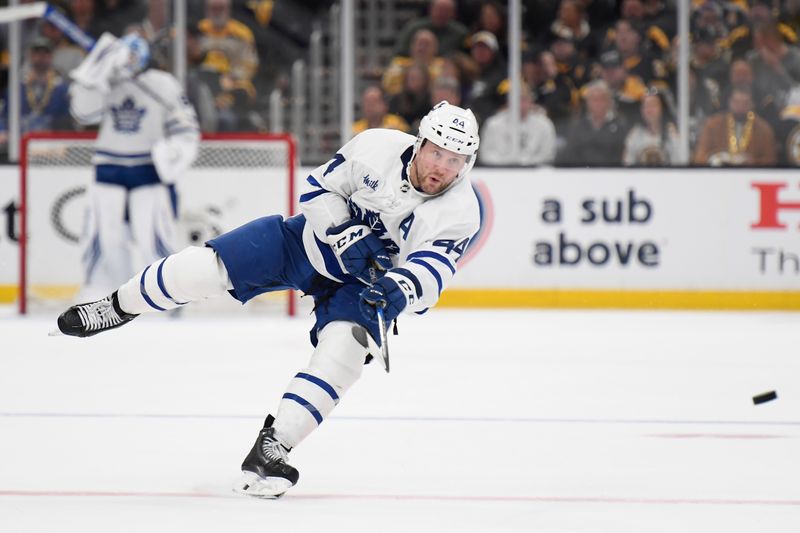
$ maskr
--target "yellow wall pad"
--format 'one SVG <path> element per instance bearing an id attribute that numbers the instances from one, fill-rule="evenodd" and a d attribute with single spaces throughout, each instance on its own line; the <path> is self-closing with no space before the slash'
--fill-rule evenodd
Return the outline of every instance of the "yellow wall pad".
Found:
<path id="1" fill-rule="evenodd" d="M 800 292 L 779 291 L 724 291 L 648 291 L 552 290 L 484 289 L 447 289 L 442 295 L 438 306 L 443 307 L 480 308 L 556 308 L 589 309 L 677 309 L 700 310 L 783 310 L 800 311 Z"/>
<path id="2" fill-rule="evenodd" d="M 607 309 L 676 309 L 719 310 L 781 310 L 800 311 L 800 292 L 753 291 L 749 292 L 675 291 L 618 291 L 572 290 L 462 289 L 448 289 L 443 293 L 438 306 L 456 308 L 538 308 Z M 17 300 L 17 285 L 0 285 L 0 303 L 11 303 Z M 65 292 L 75 291 L 75 287 L 69 287 Z"/>

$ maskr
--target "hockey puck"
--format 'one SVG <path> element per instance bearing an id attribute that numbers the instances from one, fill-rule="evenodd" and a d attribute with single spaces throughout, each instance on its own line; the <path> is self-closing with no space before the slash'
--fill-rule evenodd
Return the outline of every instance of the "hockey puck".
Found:
<path id="1" fill-rule="evenodd" d="M 771 391 L 754 396 L 753 397 L 753 401 L 754 405 L 756 405 L 768 402 L 777 399 L 777 395 L 776 391 Z"/>

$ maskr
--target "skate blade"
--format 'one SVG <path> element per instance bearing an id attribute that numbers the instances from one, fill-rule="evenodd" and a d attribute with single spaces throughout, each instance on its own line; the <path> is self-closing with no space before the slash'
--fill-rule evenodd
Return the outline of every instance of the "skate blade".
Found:
<path id="1" fill-rule="evenodd" d="M 237 484 L 233 486 L 233 491 L 240 494 L 256 498 L 267 499 L 278 499 L 293 485 L 290 481 L 284 478 L 276 477 L 261 478 L 252 472 L 244 472 L 242 477 Z"/>
<path id="2" fill-rule="evenodd" d="M 65 336 L 60 330 L 56 329 L 57 330 L 50 331 L 48 334 L 48 336 L 52 337 Z"/>

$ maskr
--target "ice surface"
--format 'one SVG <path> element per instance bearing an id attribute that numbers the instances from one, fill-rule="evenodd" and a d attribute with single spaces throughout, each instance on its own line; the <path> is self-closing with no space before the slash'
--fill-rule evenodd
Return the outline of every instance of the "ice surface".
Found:
<path id="1" fill-rule="evenodd" d="M 507 531 L 621 533 L 664 532 L 800 532 L 800 314 L 742 313 L 487 311 L 434 311 L 423 317 L 400 320 L 400 336 L 391 338 L 392 374 L 373 363 L 321 428 L 291 453 L 292 463 L 301 471 L 300 483 L 279 501 L 250 500 L 229 490 L 267 412 L 273 411 L 290 377 L 308 361 L 310 318 L 188 316 L 178 320 L 149 315 L 119 330 L 89 339 L 46 336 L 54 325 L 54 317 L 0 318 L 0 532 L 313 532 L 503 532 Z M 754 407 L 752 395 L 775 389 L 779 399 Z"/>

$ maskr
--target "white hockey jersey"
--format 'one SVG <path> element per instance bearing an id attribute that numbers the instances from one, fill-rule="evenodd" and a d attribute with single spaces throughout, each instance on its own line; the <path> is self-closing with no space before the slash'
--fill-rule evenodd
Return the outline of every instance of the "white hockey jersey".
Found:
<path id="1" fill-rule="evenodd" d="M 200 131 L 195 110 L 184 95 L 178 82 L 170 73 L 149 68 L 132 79 L 113 85 L 108 93 L 74 83 L 70 88 L 72 116 L 80 123 L 86 125 L 101 123 L 92 164 L 110 164 L 126 166 L 153 165 L 152 150 L 158 141 L 167 138 L 196 147 L 199 142 Z"/>
<path id="2" fill-rule="evenodd" d="M 408 175 L 415 137 L 398 131 L 385 129 L 370 129 L 354 137 L 330 161 L 314 170 L 303 185 L 300 198 L 300 207 L 307 220 L 303 236 L 306 253 L 316 270 L 326 277 L 339 281 L 345 271 L 338 257 L 327 243 L 326 230 L 354 218 L 363 221 L 383 242 L 390 254 L 394 267 L 387 275 L 398 281 L 409 299 L 405 312 L 423 312 L 436 303 L 441 293 L 455 274 L 458 261 L 479 229 L 480 221 L 478 200 L 468 179 L 460 181 L 438 196 L 430 196 L 419 192 L 411 185 Z"/>

